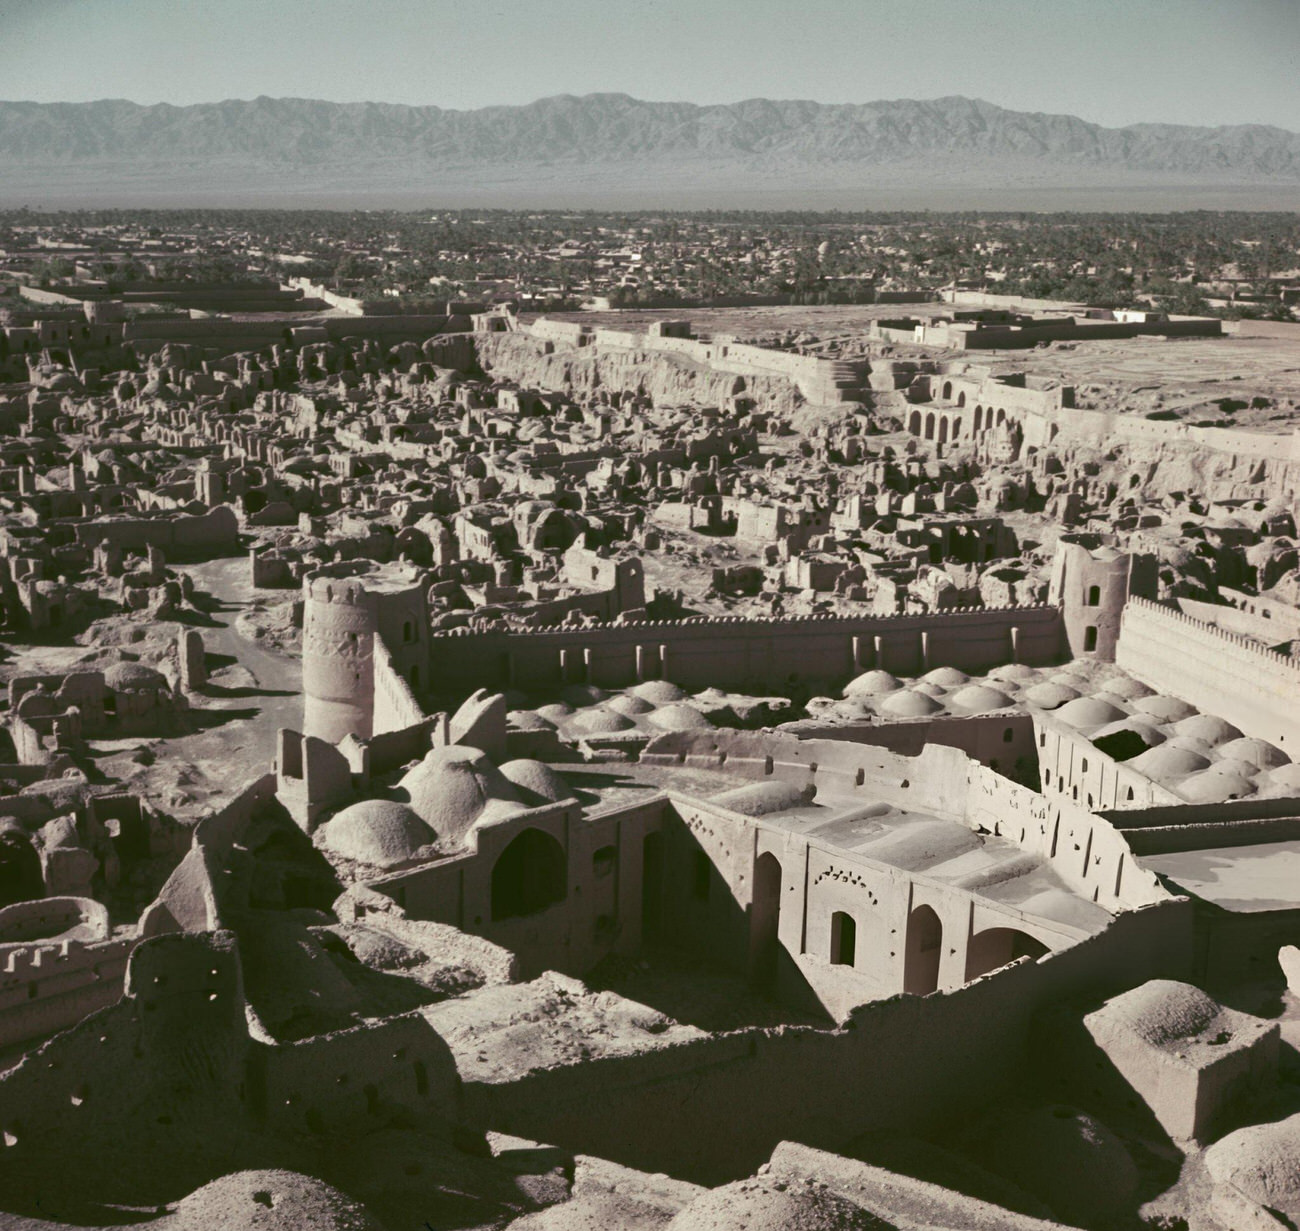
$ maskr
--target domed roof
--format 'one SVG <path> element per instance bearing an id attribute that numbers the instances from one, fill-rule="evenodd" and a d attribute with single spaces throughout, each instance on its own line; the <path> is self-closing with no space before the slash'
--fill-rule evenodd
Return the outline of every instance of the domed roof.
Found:
<path id="1" fill-rule="evenodd" d="M 1210 714 L 1196 714 L 1175 723 L 1174 728 L 1178 735 L 1192 737 L 1211 747 L 1236 739 L 1241 736 L 1241 732 L 1226 720 Z"/>
<path id="2" fill-rule="evenodd" d="M 579 734 L 610 734 L 634 729 L 636 724 L 628 717 L 612 709 L 602 708 L 588 710 L 576 715 L 567 722 L 565 727 L 566 733 Z"/>
<path id="3" fill-rule="evenodd" d="M 1126 716 L 1125 711 L 1110 703 L 1094 697 L 1080 697 L 1063 705 L 1056 712 L 1056 717 L 1068 725 L 1077 729 L 1087 729 L 1113 722 Z"/>
<path id="4" fill-rule="evenodd" d="M 1176 723 L 1197 713 L 1195 707 L 1177 698 L 1161 694 L 1154 694 L 1150 696 L 1136 699 L 1132 704 L 1135 711 L 1148 714 L 1162 722 Z"/>
<path id="5" fill-rule="evenodd" d="M 1074 689 L 1082 694 L 1088 690 L 1090 686 L 1087 677 L 1077 671 L 1060 671 L 1048 678 L 1049 682 Z"/>
<path id="6" fill-rule="evenodd" d="M 1117 675 L 1107 681 L 1105 687 L 1107 692 L 1126 700 L 1131 700 L 1152 695 L 1154 691 L 1144 684 L 1130 676 L 1124 675 Z"/>
<path id="7" fill-rule="evenodd" d="M 847 721 L 859 721 L 873 717 L 873 711 L 861 700 L 851 699 L 834 703 L 830 708 L 830 713 L 840 719 Z"/>
<path id="8" fill-rule="evenodd" d="M 805 1179 L 784 1181 L 771 1177 L 759 1177 L 732 1183 L 708 1192 L 694 1200 L 666 1224 L 666 1231 L 881 1231 L 881 1220 L 848 1199 L 813 1181 Z"/>
<path id="9" fill-rule="evenodd" d="M 508 724 L 518 730 L 556 730 L 556 724 L 535 711 L 527 710 L 512 710 L 507 715 Z"/>
<path id="10" fill-rule="evenodd" d="M 383 1231 L 381 1224 L 370 1216 L 362 1205 L 320 1180 L 296 1172 L 265 1170 L 239 1172 L 221 1177 L 197 1189 L 179 1202 L 174 1213 L 155 1225 L 170 1231 L 207 1231 L 218 1227 L 225 1231 L 336 1231 Z"/>
<path id="11" fill-rule="evenodd" d="M 487 813 L 503 816 L 524 806 L 513 786 L 482 751 L 464 746 L 451 745 L 432 750 L 402 778 L 399 787 L 406 794 L 412 809 L 437 832 L 445 845 L 460 846 L 473 825 Z"/>
<path id="12" fill-rule="evenodd" d="M 637 685 L 628 690 L 634 695 L 655 705 L 661 705 L 683 700 L 689 695 L 681 688 L 667 680 L 650 680 Z"/>
<path id="13" fill-rule="evenodd" d="M 1243 798 L 1256 792 L 1256 785 L 1251 779 L 1218 765 L 1204 771 L 1194 774 L 1180 783 L 1177 789 L 1179 795 L 1191 803 L 1221 803 L 1231 799 Z"/>
<path id="14" fill-rule="evenodd" d="M 946 688 L 956 687 L 968 682 L 970 677 L 956 668 L 949 666 L 944 666 L 933 669 L 922 676 L 922 680 L 928 683 L 941 685 Z"/>
<path id="15" fill-rule="evenodd" d="M 504 763 L 500 768 L 501 774 L 512 783 L 525 801 L 536 802 L 553 802 L 571 797 L 573 792 L 561 776 L 549 766 L 540 761 L 529 759 L 516 759 Z M 537 797 L 535 801 L 530 797 Z"/>
<path id="16" fill-rule="evenodd" d="M 1249 763 L 1261 769 L 1272 769 L 1288 764 L 1288 758 L 1285 753 L 1265 741 L 1255 738 L 1245 736 L 1222 743 L 1218 749 L 1220 756 Z"/>
<path id="17" fill-rule="evenodd" d="M 1036 678 L 1037 674 L 1034 668 L 1022 663 L 1007 663 L 995 667 L 988 672 L 988 678 L 999 681 L 1019 683 L 1023 684 Z"/>
<path id="18" fill-rule="evenodd" d="M 1128 764 L 1148 778 L 1158 782 L 1187 775 L 1207 768 L 1210 763 L 1207 758 L 1189 749 L 1175 747 L 1168 744 L 1153 748 L 1130 760 Z"/>
<path id="19" fill-rule="evenodd" d="M 948 698 L 950 706 L 968 713 L 978 713 L 1001 709 L 1013 704 L 1011 698 L 1004 693 L 987 685 L 979 684 L 971 684 L 958 690 Z"/>
<path id="20" fill-rule="evenodd" d="M 1055 709 L 1081 696 L 1074 688 L 1046 681 L 1025 689 L 1024 700 L 1042 709 Z"/>
<path id="21" fill-rule="evenodd" d="M 1103 739 L 1126 732 L 1136 734 L 1143 742 L 1149 748 L 1165 743 L 1167 738 L 1164 732 L 1150 720 L 1130 716 L 1108 724 L 1092 733 L 1090 739 L 1094 744 Z"/>
<path id="22" fill-rule="evenodd" d="M 661 729 L 672 731 L 710 728 L 714 725 L 698 710 L 686 704 L 674 704 L 661 707 L 653 712 L 647 720 L 652 724 Z"/>
<path id="23" fill-rule="evenodd" d="M 1216 1185 L 1236 1190 L 1249 1202 L 1261 1208 L 1259 1225 L 1265 1226 L 1276 1219 L 1263 1211 L 1276 1211 L 1293 1223 L 1300 1214 L 1300 1113 L 1278 1121 L 1251 1125 L 1228 1134 L 1209 1147 L 1203 1156 L 1208 1171 Z"/>
<path id="24" fill-rule="evenodd" d="M 654 704 L 633 693 L 625 693 L 616 696 L 609 700 L 606 707 L 627 716 L 634 716 L 647 713 L 654 709 Z"/>
<path id="25" fill-rule="evenodd" d="M 606 700 L 609 694 L 603 690 L 593 685 L 583 684 L 572 684 L 562 688 L 561 697 L 566 703 L 575 707 L 582 707 L 594 705 Z"/>
<path id="26" fill-rule="evenodd" d="M 921 717 L 937 712 L 943 708 L 938 701 L 924 693 L 917 691 L 902 691 L 889 696 L 877 706 L 881 713 L 893 717 Z"/>
<path id="27" fill-rule="evenodd" d="M 317 840 L 326 849 L 341 857 L 381 868 L 389 867 L 412 860 L 419 848 L 435 843 L 437 835 L 410 807 L 390 800 L 364 800 L 343 809 L 321 827 Z"/>
<path id="28" fill-rule="evenodd" d="M 898 690 L 902 686 L 900 681 L 886 670 L 868 670 L 854 679 L 843 689 L 843 696 L 847 698 L 858 696 L 874 696 Z"/>
<path id="29" fill-rule="evenodd" d="M 950 690 L 945 686 L 931 681 L 920 680 L 911 685 L 909 691 L 937 699 L 945 697 Z"/>
<path id="30" fill-rule="evenodd" d="M 1270 794 L 1300 794 L 1300 764 L 1290 763 L 1270 769 L 1261 778 L 1261 787 L 1266 788 Z"/>
<path id="31" fill-rule="evenodd" d="M 170 689 L 167 680 L 159 671 L 144 664 L 132 662 L 120 662 L 106 669 L 104 675 L 106 685 L 115 691 Z"/>
<path id="32" fill-rule="evenodd" d="M 561 724 L 575 712 L 572 706 L 564 702 L 553 702 L 538 707 L 534 712 L 541 717 L 554 724 Z"/>
<path id="33" fill-rule="evenodd" d="M 1221 1013 L 1221 1005 L 1193 984 L 1156 978 L 1113 998 L 1096 1014 L 1110 1025 L 1121 1027 L 1157 1047 L 1164 1047 L 1179 1040 L 1193 1037 L 1203 1032 Z"/>

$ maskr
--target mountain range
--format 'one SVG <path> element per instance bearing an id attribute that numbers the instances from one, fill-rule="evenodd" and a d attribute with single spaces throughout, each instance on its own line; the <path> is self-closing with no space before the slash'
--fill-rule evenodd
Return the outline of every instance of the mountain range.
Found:
<path id="1" fill-rule="evenodd" d="M 1073 116 L 1017 112 L 965 97 L 844 104 L 754 99 L 723 105 L 641 101 L 622 94 L 550 97 L 530 104 L 461 111 L 391 104 L 268 98 L 179 106 L 111 100 L 62 104 L 0 102 L 0 201 L 115 203 L 121 195 L 244 204 L 259 197 L 312 199 L 322 193 L 356 204 L 380 204 L 393 193 L 453 204 L 507 197 L 514 203 L 552 204 L 568 195 L 577 205 L 594 196 L 664 206 L 672 196 L 731 195 L 739 206 L 775 193 L 819 195 L 940 190 L 959 193 L 1123 190 L 1236 194 L 1300 208 L 1300 133 L 1255 125 L 1208 128 L 1155 123 L 1108 129 Z"/>

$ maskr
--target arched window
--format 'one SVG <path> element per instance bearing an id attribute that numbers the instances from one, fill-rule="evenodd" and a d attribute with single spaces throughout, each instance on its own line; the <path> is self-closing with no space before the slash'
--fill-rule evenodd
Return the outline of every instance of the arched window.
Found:
<path id="1" fill-rule="evenodd" d="M 567 886 L 567 862 L 563 848 L 553 837 L 535 828 L 527 828 L 515 837 L 499 856 L 492 872 L 492 917 L 494 921 L 533 914 L 565 899 Z"/>
<path id="2" fill-rule="evenodd" d="M 831 920 L 830 962 L 835 965 L 853 966 L 855 962 L 856 938 L 856 920 L 845 912 L 833 912 Z"/>
<path id="3" fill-rule="evenodd" d="M 1093 607 L 1100 605 L 1100 585 L 1093 585 L 1089 587 L 1087 594 L 1086 605 Z"/>

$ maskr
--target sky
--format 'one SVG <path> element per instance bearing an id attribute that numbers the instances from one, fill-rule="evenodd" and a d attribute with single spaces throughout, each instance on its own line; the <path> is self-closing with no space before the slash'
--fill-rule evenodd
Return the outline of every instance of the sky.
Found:
<path id="1" fill-rule="evenodd" d="M 1203 125 L 1265 123 L 1300 131 L 1300 0 L 201 0 L 0 0 L 0 99 L 52 102 L 116 98 L 177 105 L 263 95 L 428 105 L 457 109 L 526 103 L 548 95 L 622 92 L 641 99 L 723 103 L 758 97 L 843 102 L 967 95 L 1016 110 L 1073 114 L 1108 127 L 1144 121 Z"/>

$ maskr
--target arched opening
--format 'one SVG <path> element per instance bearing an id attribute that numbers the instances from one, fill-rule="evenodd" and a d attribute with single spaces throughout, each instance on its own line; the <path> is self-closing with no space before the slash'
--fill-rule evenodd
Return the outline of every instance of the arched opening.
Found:
<path id="1" fill-rule="evenodd" d="M 515 837 L 499 856 L 492 873 L 492 917 L 494 921 L 537 913 L 566 898 L 567 873 L 565 853 L 559 843 L 549 835 L 535 828 L 527 828 Z"/>
<path id="2" fill-rule="evenodd" d="M 663 922 L 663 888 L 664 842 L 662 833 L 655 831 L 646 834 L 643 841 L 642 892 L 642 931 L 643 941 L 650 942 L 661 938 Z"/>
<path id="3" fill-rule="evenodd" d="M 763 853 L 756 861 L 754 875 L 754 890 L 751 911 L 751 954 L 753 977 L 756 983 L 766 986 L 775 980 L 779 947 L 779 927 L 783 873 L 779 860 L 772 853 Z"/>
<path id="4" fill-rule="evenodd" d="M 949 424 L 946 417 L 940 417 L 938 425 L 938 443 L 942 444 L 947 442 Z"/>
<path id="5" fill-rule="evenodd" d="M 964 391 L 959 393 L 956 404 L 960 408 L 964 408 L 966 404 L 966 395 Z"/>
<path id="6" fill-rule="evenodd" d="M 952 429 L 952 439 L 954 440 L 958 439 L 961 433 L 962 421 L 961 417 L 958 417 L 953 420 Z"/>
<path id="7" fill-rule="evenodd" d="M 974 434 L 978 435 L 981 431 L 983 420 L 983 409 L 981 405 L 977 405 L 975 409 L 974 422 L 973 428 Z"/>
<path id="8" fill-rule="evenodd" d="M 1097 637 L 1098 631 L 1096 626 L 1089 626 L 1085 629 L 1084 648 L 1084 652 L 1092 652 L 1096 650 L 1097 646 Z"/>
<path id="9" fill-rule="evenodd" d="M 1095 607 L 1100 605 L 1100 585 L 1093 585 L 1088 588 L 1086 602 L 1086 606 Z"/>
<path id="10" fill-rule="evenodd" d="M 935 415 L 932 413 L 926 416 L 924 436 L 925 440 L 933 440 L 935 435 Z"/>
<path id="11" fill-rule="evenodd" d="M 1014 928 L 994 927 L 972 935 L 969 940 L 965 968 L 965 978 L 967 982 L 1018 959 L 1022 957 L 1039 958 L 1048 952 L 1048 946 L 1024 932 Z"/>
<path id="12" fill-rule="evenodd" d="M 934 910 L 925 904 L 913 909 L 908 919 L 905 948 L 904 991 L 916 995 L 927 995 L 937 990 L 938 986 L 943 937 L 942 923 Z"/>
<path id="13" fill-rule="evenodd" d="M 908 430 L 911 435 L 918 436 L 921 434 L 922 426 L 922 419 L 920 411 L 913 411 L 909 417 Z"/>
<path id="14" fill-rule="evenodd" d="M 942 398 L 946 401 L 952 399 L 952 386 L 951 381 L 947 381 L 943 384 L 942 391 Z"/>
<path id="15" fill-rule="evenodd" d="M 830 962 L 835 965 L 843 965 L 852 967 L 855 963 L 856 951 L 856 920 L 845 912 L 834 912 L 831 919 Z"/>
<path id="16" fill-rule="evenodd" d="M 1002 426 L 1005 421 L 1005 412 L 1004 408 L 998 408 L 996 414 L 996 426 Z"/>

